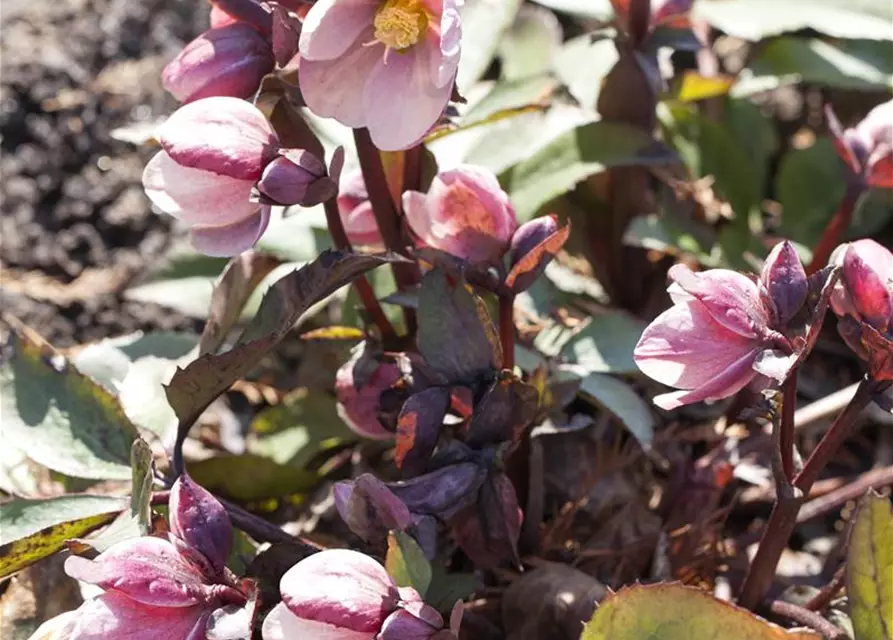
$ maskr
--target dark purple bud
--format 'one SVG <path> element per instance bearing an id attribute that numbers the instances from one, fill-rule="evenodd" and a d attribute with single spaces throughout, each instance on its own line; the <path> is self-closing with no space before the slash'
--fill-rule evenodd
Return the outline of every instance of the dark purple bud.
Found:
<path id="1" fill-rule="evenodd" d="M 570 223 L 560 229 L 558 225 L 557 216 L 551 214 L 523 224 L 513 235 L 510 247 L 510 270 L 505 282 L 512 291 L 518 293 L 529 288 L 567 241 L 570 231 Z"/>
<path id="2" fill-rule="evenodd" d="M 476 501 L 478 491 L 486 477 L 487 471 L 475 462 L 464 462 L 458 464 L 447 466 L 409 480 L 388 485 L 392 492 L 414 513 L 435 516 L 444 520 L 451 518 L 455 513 Z"/>
<path id="3" fill-rule="evenodd" d="M 232 525 L 224 507 L 212 494 L 193 481 L 185 472 L 177 480 L 171 488 L 169 503 L 171 532 L 190 546 L 201 552 L 207 559 L 218 574 L 223 571 L 232 547 Z"/>
<path id="4" fill-rule="evenodd" d="M 368 543 L 374 543 L 385 539 L 389 530 L 405 530 L 412 525 L 412 518 L 409 510 L 404 503 L 392 493 L 386 485 L 371 474 L 363 474 L 353 481 L 345 481 L 337 482 L 334 487 L 335 504 L 340 516 L 354 533 Z"/>
<path id="5" fill-rule="evenodd" d="M 806 274 L 795 248 L 789 241 L 783 241 L 775 246 L 765 261 L 760 278 L 772 315 L 773 324 L 781 328 L 790 321 L 801 309 L 807 298 L 809 288 Z"/>
<path id="6" fill-rule="evenodd" d="M 181 102 L 188 103 L 205 97 L 222 96 L 246 98 L 254 94 L 258 88 L 263 77 L 274 68 L 273 52 L 265 38 L 252 27 L 244 23 L 236 23 L 208 30 L 189 43 L 162 71 L 162 82 L 165 89 Z"/>
<path id="7" fill-rule="evenodd" d="M 451 520 L 450 524 L 457 543 L 479 568 L 494 568 L 508 559 L 519 565 L 517 544 L 522 522 L 522 514 L 517 502 L 516 494 L 510 480 L 503 474 L 492 474 L 481 488 L 478 504 L 468 507 Z"/>
<path id="8" fill-rule="evenodd" d="M 298 43 L 301 30 L 301 23 L 297 15 L 278 3 L 270 3 L 272 11 L 272 48 L 276 62 L 281 67 L 286 67 L 298 52 Z"/>
<path id="9" fill-rule="evenodd" d="M 337 186 L 328 178 L 324 164 L 312 154 L 304 150 L 288 149 L 279 151 L 280 156 L 267 165 L 257 186 L 260 193 L 268 199 L 264 204 L 314 206 L 337 194 Z"/>
<path id="10" fill-rule="evenodd" d="M 423 472 L 438 442 L 443 421 L 450 405 L 450 389 L 445 387 L 431 387 L 411 396 L 404 404 L 399 414 L 397 422 L 395 464 L 407 475 L 417 475 Z"/>

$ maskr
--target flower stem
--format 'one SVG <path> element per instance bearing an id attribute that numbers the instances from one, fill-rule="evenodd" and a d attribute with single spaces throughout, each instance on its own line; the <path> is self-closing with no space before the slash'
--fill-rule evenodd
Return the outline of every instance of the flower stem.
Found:
<path id="1" fill-rule="evenodd" d="M 814 250 L 812 260 L 806 268 L 807 275 L 811 275 L 821 269 L 827 264 L 832 252 L 840 242 L 849 225 L 862 197 L 866 190 L 862 180 L 851 176 L 844 196 L 837 210 L 831 219 Z"/>
<path id="2" fill-rule="evenodd" d="M 811 455 L 800 472 L 790 481 L 784 470 L 781 453 L 781 435 L 784 430 L 779 423 L 775 440 L 775 456 L 773 460 L 777 497 L 759 545 L 744 582 L 738 602 L 740 606 L 753 609 L 763 600 L 772 583 L 778 562 L 796 525 L 799 511 L 812 485 L 843 442 L 850 434 L 858 416 L 869 403 L 877 392 L 882 391 L 885 386 L 866 378 L 860 384 L 852 400 L 837 418 Z"/>
<path id="3" fill-rule="evenodd" d="M 373 143 L 366 128 L 358 128 L 353 130 L 356 148 L 364 180 L 379 231 L 387 249 L 406 256 L 406 245 L 404 241 L 399 216 L 393 199 L 390 194 L 379 151 Z M 418 282 L 418 266 L 414 263 L 401 263 L 392 264 L 397 287 L 403 292 Z M 414 309 L 404 308 L 404 314 L 407 329 L 412 336 L 415 332 L 417 327 Z"/>
<path id="4" fill-rule="evenodd" d="M 810 627 L 819 632 L 828 640 L 844 640 L 849 637 L 844 631 L 827 620 L 820 615 L 801 606 L 779 600 L 770 603 L 769 608 L 773 613 L 803 625 Z"/>
<path id="5" fill-rule="evenodd" d="M 503 369 L 513 370 L 514 365 L 514 355 L 515 331 L 513 311 L 514 303 L 514 294 L 507 293 L 499 296 L 499 331 L 500 339 L 503 355 Z"/>
<path id="6" fill-rule="evenodd" d="M 383 340 L 388 341 L 396 338 L 396 331 L 380 305 L 371 286 L 365 276 L 361 276 L 352 282 L 365 309 L 380 331 Z M 331 198 L 323 203 L 329 232 L 336 247 L 340 250 L 353 250 L 338 210 L 335 198 Z"/>
<path id="7" fill-rule="evenodd" d="M 796 400 L 798 371 L 795 367 L 789 374 L 782 387 L 783 396 L 782 401 L 782 413 L 780 425 L 779 443 L 780 447 L 782 467 L 786 477 L 790 482 L 795 475 L 794 462 L 795 436 L 794 414 L 796 407 Z"/>

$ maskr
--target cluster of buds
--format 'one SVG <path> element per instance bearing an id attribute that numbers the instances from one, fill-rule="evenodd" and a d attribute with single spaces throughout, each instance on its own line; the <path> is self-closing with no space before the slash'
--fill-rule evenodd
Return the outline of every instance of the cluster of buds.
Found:
<path id="1" fill-rule="evenodd" d="M 864 187 L 893 188 L 893 99 L 876 107 L 855 127 L 844 130 L 830 106 L 826 107 L 826 116 L 832 139 L 838 152 L 848 169 L 851 177 Z"/>
<path id="2" fill-rule="evenodd" d="M 101 640 L 107 638 L 132 638 L 136 640 L 152 640 L 160 637 L 181 640 L 205 637 L 209 622 L 228 609 L 248 607 L 252 585 L 239 582 L 225 566 L 232 544 L 232 527 L 224 508 L 213 496 L 184 475 L 172 487 L 170 497 L 170 532 L 163 536 L 147 536 L 121 541 L 91 560 L 73 555 L 65 563 L 65 572 L 81 581 L 101 587 L 105 592 L 65 617 L 63 628 L 56 630 L 55 640 Z M 251 614 L 243 618 L 250 623 Z"/>
<path id="3" fill-rule="evenodd" d="M 302 560 L 284 574 L 280 584 L 282 602 L 276 605 L 264 620 L 262 631 L 264 640 L 290 640 L 300 638 L 321 638 L 335 640 L 455 640 L 459 631 L 455 622 L 446 630 L 441 616 L 435 609 L 424 603 L 419 593 L 411 587 L 398 587 L 382 566 L 364 554 L 349 550 L 325 550 Z"/>
<path id="4" fill-rule="evenodd" d="M 669 386 L 683 390 L 657 396 L 654 403 L 667 410 L 691 403 L 716 400 L 730 396 L 749 385 L 757 389 L 782 382 L 811 349 L 822 321 L 835 278 L 833 270 L 822 271 L 808 278 L 793 245 L 786 241 L 775 246 L 757 279 L 730 270 L 715 269 L 696 274 L 683 264 L 674 265 L 669 274 L 672 283 L 668 291 L 674 304 L 646 328 L 634 351 L 635 362 L 646 375 Z"/>
<path id="5" fill-rule="evenodd" d="M 148 196 L 158 208 L 189 225 L 193 243 L 202 253 L 221 256 L 235 255 L 251 247 L 260 237 L 268 224 L 272 206 L 297 204 L 309 207 L 335 195 L 337 175 L 329 176 L 323 163 L 307 150 L 282 148 L 278 137 L 260 110 L 247 102 L 232 97 L 212 97 L 195 101 L 181 107 L 155 133 L 162 149 L 146 166 L 143 176 L 143 185 Z"/>
<path id="6" fill-rule="evenodd" d="M 841 269 L 841 277 L 834 289 L 830 299 L 831 307 L 838 316 L 838 331 L 850 348 L 869 364 L 870 375 L 877 380 L 893 380 L 893 253 L 873 240 L 865 239 L 839 246 L 830 260 Z"/>

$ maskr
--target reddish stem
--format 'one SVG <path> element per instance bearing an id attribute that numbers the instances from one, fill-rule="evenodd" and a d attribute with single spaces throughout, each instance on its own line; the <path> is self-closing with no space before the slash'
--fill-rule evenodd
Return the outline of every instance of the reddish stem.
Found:
<path id="1" fill-rule="evenodd" d="M 783 470 L 788 481 L 792 480 L 795 474 L 794 463 L 795 435 L 794 414 L 796 407 L 796 402 L 798 371 L 795 367 L 783 384 L 782 413 L 780 425 L 780 435 L 779 442 L 781 449 L 781 458 Z"/>
<path id="2" fill-rule="evenodd" d="M 499 296 L 499 331 L 500 339 L 503 355 L 503 369 L 513 370 L 514 365 L 514 356 L 515 334 L 514 318 L 513 314 L 514 298 L 514 294 L 505 294 Z"/>
<path id="3" fill-rule="evenodd" d="M 861 197 L 865 192 L 865 187 L 860 178 L 852 177 L 849 181 L 844 197 L 821 237 L 813 252 L 813 257 L 806 269 L 807 274 L 811 275 L 821 269 L 827 264 L 832 252 L 839 244 L 850 224 Z"/>
<path id="4" fill-rule="evenodd" d="M 396 331 L 384 312 L 371 286 L 365 276 L 361 276 L 352 282 L 365 309 L 380 331 L 382 338 L 386 341 L 396 338 Z M 329 232 L 336 247 L 341 250 L 353 250 L 343 224 L 335 198 L 331 198 L 323 203 Z"/>
<path id="5" fill-rule="evenodd" d="M 821 633 L 828 640 L 844 640 L 849 637 L 845 632 L 818 614 L 803 607 L 788 602 L 776 600 L 770 603 L 770 610 L 775 614 L 791 620 L 799 624 L 808 626 Z"/>

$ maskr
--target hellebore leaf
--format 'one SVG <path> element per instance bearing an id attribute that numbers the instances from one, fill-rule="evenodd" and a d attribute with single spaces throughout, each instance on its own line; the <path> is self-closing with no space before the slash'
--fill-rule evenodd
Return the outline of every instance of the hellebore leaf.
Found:
<path id="1" fill-rule="evenodd" d="M 483 303 L 461 283 L 451 288 L 441 270 L 432 270 L 422 278 L 418 313 L 418 339 L 419 351 L 429 365 L 450 382 L 469 380 L 498 368 L 501 364 L 501 355 L 498 351 L 498 341 L 494 343 L 491 336 L 495 336 L 495 329 Z"/>
<path id="2" fill-rule="evenodd" d="M 520 563 L 517 547 L 522 521 L 522 515 L 517 502 L 517 497 L 513 486 L 508 477 L 500 473 L 492 473 L 481 487 L 478 502 L 467 507 L 450 520 L 450 525 L 457 543 L 479 568 L 487 569 L 493 568 L 510 559 L 516 566 Z"/>
<path id="3" fill-rule="evenodd" d="M 208 317 L 200 341 L 200 354 L 213 353 L 222 344 L 230 330 L 238 320 L 247 301 L 252 292 L 260 283 L 281 262 L 274 257 L 249 250 L 233 258 L 228 264 L 219 281 L 215 284 L 211 299 Z"/>
<path id="4" fill-rule="evenodd" d="M 494 3 L 487 0 L 469 0 L 462 5 L 460 11 L 462 23 L 462 55 L 457 78 L 457 85 L 460 91 L 466 91 L 484 74 L 494 56 L 503 32 L 511 25 L 522 3 L 518 0 Z"/>
<path id="5" fill-rule="evenodd" d="M 498 54 L 501 61 L 501 71 L 502 77 L 509 80 L 528 77 L 547 72 L 551 69 L 553 59 L 561 44 L 563 35 L 561 25 L 554 13 L 542 7 L 526 3 L 521 8 L 511 26 L 506 32 L 498 45 Z"/>
<path id="6" fill-rule="evenodd" d="M 513 167 L 500 176 L 500 181 L 510 196 L 519 220 L 528 220 L 547 202 L 569 191 L 586 178 L 612 167 L 631 166 L 666 165 L 677 161 L 675 154 L 667 147 L 656 141 L 644 130 L 616 122 L 599 121 L 580 126 L 557 137 L 545 147 Z"/>
<path id="7" fill-rule="evenodd" d="M 287 496 L 306 491 L 318 481 L 318 475 L 314 472 L 277 464 L 267 458 L 251 454 L 218 456 L 194 462 L 188 465 L 188 472 L 195 481 L 213 493 L 243 503 Z"/>
<path id="8" fill-rule="evenodd" d="M 579 331 L 571 335 L 567 341 L 560 348 L 560 353 L 568 362 L 579 365 L 591 373 L 607 373 L 626 374 L 639 372 L 632 358 L 633 350 L 640 337 L 645 325 L 636 319 L 623 313 L 606 313 L 592 316 L 589 323 Z"/>
<path id="9" fill-rule="evenodd" d="M 432 568 L 418 543 L 407 533 L 400 531 L 390 531 L 387 542 L 388 547 L 385 562 L 385 568 L 399 587 L 414 587 L 423 598 L 432 580 Z"/>
<path id="10" fill-rule="evenodd" d="M 627 383 L 617 378 L 603 374 L 591 374 L 583 377 L 581 383 L 581 391 L 588 395 L 600 406 L 617 418 L 639 442 L 643 448 L 649 448 L 653 437 L 656 420 L 648 405 L 636 391 Z"/>
<path id="11" fill-rule="evenodd" d="M 867 640 L 890 637 L 893 632 L 893 541 L 893 511 L 888 498 L 870 492 L 861 502 L 855 518 L 847 555 L 846 584 L 850 610 L 856 640 Z"/>
<path id="12" fill-rule="evenodd" d="M 515 443 L 519 440 L 525 429 L 533 419 L 537 408 L 538 394 L 534 387 L 512 377 L 507 377 L 493 383 L 480 401 L 472 415 L 464 441 L 473 448 L 479 448 L 485 445 L 508 441 Z"/>
<path id="13" fill-rule="evenodd" d="M 410 511 L 390 490 L 384 483 L 370 473 L 361 474 L 356 480 L 336 482 L 333 490 L 336 508 L 344 521 L 353 532 L 368 543 L 374 543 L 385 539 L 391 530 L 404 530 L 412 525 L 412 517 Z"/>
<path id="14" fill-rule="evenodd" d="M 604 599 L 585 627 L 580 640 L 638 640 L 644 638 L 651 640 L 688 640 L 692 638 L 746 638 L 750 640 L 821 640 L 821 635 L 806 631 L 789 631 L 768 622 L 747 610 L 715 598 L 705 591 L 673 583 L 660 583 L 655 585 L 626 587 Z"/>
<path id="15" fill-rule="evenodd" d="M 78 371 L 72 364 L 47 344 L 39 344 L 25 335 L 12 337 L 11 353 L 0 366 L 0 404 L 3 408 L 3 438 L 14 442 L 35 462 L 69 476 L 93 479 L 130 479 L 130 448 L 137 432 L 116 398 L 106 389 Z"/>
<path id="16" fill-rule="evenodd" d="M 450 405 L 450 389 L 445 387 L 431 387 L 411 396 L 404 404 L 397 419 L 395 464 L 405 475 L 414 476 L 422 473 L 438 441 L 443 420 Z"/>
<path id="17" fill-rule="evenodd" d="M 83 535 L 111 521 L 121 510 L 126 508 L 126 499 L 107 496 L 95 496 L 82 494 L 37 500 L 17 499 L 4 503 L 0 516 L 0 578 L 4 578 L 64 548 L 67 539 Z"/>
<path id="18" fill-rule="evenodd" d="M 244 376 L 284 337 L 303 314 L 313 305 L 369 270 L 384 263 L 398 261 L 399 257 L 384 255 L 362 255 L 339 251 L 325 251 L 317 259 L 277 281 L 264 297 L 257 314 L 233 348 L 221 354 L 206 354 L 176 372 L 166 390 L 168 400 L 179 419 L 178 441 L 185 439 L 188 429 L 213 400 L 229 388 L 232 383 Z"/>
<path id="19" fill-rule="evenodd" d="M 436 470 L 408 480 L 389 484 L 388 488 L 407 506 L 412 513 L 435 516 L 446 521 L 459 511 L 475 501 L 479 490 L 487 476 L 487 470 L 476 462 L 462 462 L 442 467 Z"/>

